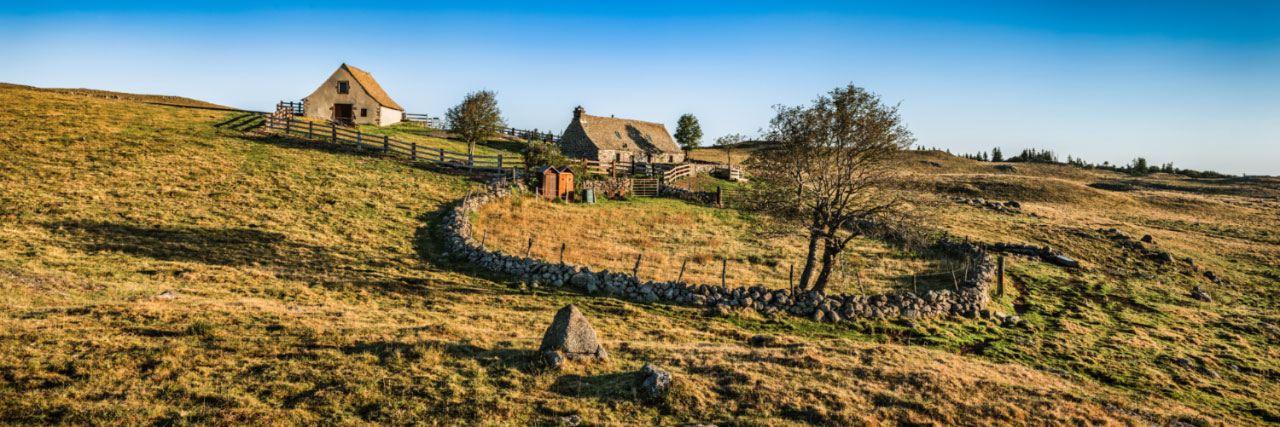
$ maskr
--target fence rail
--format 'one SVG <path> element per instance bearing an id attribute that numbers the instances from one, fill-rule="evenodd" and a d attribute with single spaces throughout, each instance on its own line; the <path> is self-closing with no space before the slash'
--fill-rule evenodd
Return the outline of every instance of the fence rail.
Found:
<path id="1" fill-rule="evenodd" d="M 305 113 L 303 102 L 281 101 L 277 103 L 275 115 L 281 117 L 286 117 L 303 116 Z"/>
<path id="2" fill-rule="evenodd" d="M 434 129 L 444 129 L 444 122 L 439 118 L 431 117 L 426 114 L 405 113 L 404 116 L 404 121 L 414 123 L 419 123 L 426 127 Z"/>
<path id="3" fill-rule="evenodd" d="M 264 126 L 267 130 L 280 131 L 287 135 L 304 137 L 310 139 L 326 140 L 335 143 L 345 143 L 369 149 L 380 150 L 387 154 L 393 154 L 407 157 L 414 161 L 427 162 L 471 169 L 490 170 L 500 170 L 524 167 L 523 158 L 516 156 L 507 156 L 471 155 L 446 151 L 442 149 L 422 146 L 414 142 L 406 142 L 391 138 L 385 135 L 372 135 L 363 133 L 359 130 L 280 117 L 267 117 Z"/>
<path id="4" fill-rule="evenodd" d="M 680 178 L 693 176 L 695 168 L 693 164 L 686 163 L 675 166 L 673 166 L 662 172 L 662 177 L 665 182 L 670 182 Z"/>

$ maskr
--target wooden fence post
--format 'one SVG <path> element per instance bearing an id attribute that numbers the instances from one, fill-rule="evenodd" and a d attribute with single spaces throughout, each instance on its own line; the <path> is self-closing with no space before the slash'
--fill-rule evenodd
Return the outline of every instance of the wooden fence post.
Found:
<path id="1" fill-rule="evenodd" d="M 308 122 L 308 137 L 309 139 L 313 138 L 313 122 Z"/>
<path id="2" fill-rule="evenodd" d="M 716 206 L 719 208 L 723 208 L 723 191 L 721 187 L 717 185 L 716 194 Z"/>
<path id="3" fill-rule="evenodd" d="M 362 133 L 357 127 L 357 132 L 356 145 L 359 147 L 363 148 Z"/>
<path id="4" fill-rule="evenodd" d="M 504 156 L 500 155 L 497 156 L 498 160 L 498 168 L 499 170 L 503 169 L 503 160 Z"/>
<path id="5" fill-rule="evenodd" d="M 389 138 L 386 134 L 383 137 L 383 142 L 384 154 L 387 154 L 389 151 Z"/>
<path id="6" fill-rule="evenodd" d="M 525 258 L 527 258 L 530 256 L 532 247 L 534 242 L 534 238 L 530 237 L 528 241 L 528 245 L 526 251 Z"/>
<path id="7" fill-rule="evenodd" d="M 727 258 L 722 258 L 722 273 L 721 277 L 722 281 L 722 286 L 723 288 L 726 284 L 726 279 L 725 279 L 727 268 Z"/>
<path id="8" fill-rule="evenodd" d="M 790 271 L 788 280 L 789 288 L 791 294 L 794 294 L 794 264 L 790 264 Z"/>
<path id="9" fill-rule="evenodd" d="M 417 159 L 417 151 L 416 142 L 411 142 L 411 157 L 415 162 Z"/>
<path id="10" fill-rule="evenodd" d="M 437 149 L 440 163 L 445 163 L 444 150 L 442 149 Z"/>
<path id="11" fill-rule="evenodd" d="M 336 126 L 332 125 L 330 125 L 331 134 L 331 138 L 333 143 L 337 143 L 338 141 L 337 137 Z"/>
<path id="12" fill-rule="evenodd" d="M 1000 255 L 997 260 L 997 296 L 1004 296 L 1004 256 Z"/>
<path id="13" fill-rule="evenodd" d="M 286 136 L 290 133 L 291 129 L 291 122 L 293 121 L 287 118 L 285 120 L 286 124 L 285 129 Z"/>
<path id="14" fill-rule="evenodd" d="M 566 243 L 562 243 L 562 245 L 560 249 L 560 264 L 563 265 L 564 263 L 564 255 L 566 247 Z"/>
<path id="15" fill-rule="evenodd" d="M 487 240 L 487 230 L 486 228 L 483 232 L 482 236 L 481 249 L 485 249 L 485 245 Z"/>
<path id="16" fill-rule="evenodd" d="M 682 283 L 682 279 L 688 259 L 687 258 L 682 262 L 682 266 L 676 282 L 677 283 Z"/>
<path id="17" fill-rule="evenodd" d="M 638 254 L 637 259 L 635 265 L 633 269 L 633 279 L 637 279 L 638 281 L 638 270 L 640 266 L 643 253 L 639 253 L 641 254 Z"/>

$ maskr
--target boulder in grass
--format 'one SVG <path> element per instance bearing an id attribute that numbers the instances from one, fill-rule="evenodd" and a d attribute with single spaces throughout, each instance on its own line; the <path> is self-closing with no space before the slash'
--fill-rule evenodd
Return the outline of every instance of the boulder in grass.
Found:
<path id="1" fill-rule="evenodd" d="M 551 352 L 558 352 L 569 360 L 588 359 L 597 359 L 608 360 L 608 355 L 598 340 L 596 333 L 583 314 L 571 303 L 559 310 L 545 333 L 539 351 L 544 353 Z"/>
<path id="2" fill-rule="evenodd" d="M 642 378 L 641 389 L 648 398 L 653 399 L 657 399 L 661 397 L 670 386 L 673 380 L 673 376 L 669 373 L 656 367 L 649 363 L 646 363 L 641 370 L 640 374 Z"/>

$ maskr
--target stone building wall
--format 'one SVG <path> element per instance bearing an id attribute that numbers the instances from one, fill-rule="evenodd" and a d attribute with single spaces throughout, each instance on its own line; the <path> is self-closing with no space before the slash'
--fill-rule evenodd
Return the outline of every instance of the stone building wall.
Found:
<path id="1" fill-rule="evenodd" d="M 970 317 L 978 317 L 990 301 L 989 288 L 995 269 L 991 256 L 979 247 L 970 243 L 941 240 L 934 245 L 940 250 L 966 259 L 973 267 L 971 276 L 955 290 L 931 290 L 918 295 L 908 292 L 868 295 L 800 293 L 761 287 L 730 287 L 669 281 L 659 282 L 641 280 L 626 273 L 593 270 L 589 267 L 554 263 L 484 250 L 471 234 L 470 214 L 485 204 L 512 195 L 512 188 L 504 182 L 492 184 L 485 193 L 472 196 L 462 201 L 445 216 L 441 228 L 449 251 L 482 268 L 519 277 L 526 282 L 556 287 L 570 287 L 591 294 L 600 294 L 647 303 L 662 302 L 723 310 L 748 309 L 767 314 L 785 314 L 808 317 L 816 321 L 838 322 L 864 318 L 925 318 L 951 315 Z"/>

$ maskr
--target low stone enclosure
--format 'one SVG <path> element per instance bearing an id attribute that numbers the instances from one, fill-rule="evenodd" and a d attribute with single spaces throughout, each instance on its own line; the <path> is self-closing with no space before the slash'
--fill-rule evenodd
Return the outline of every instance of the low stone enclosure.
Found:
<path id="1" fill-rule="evenodd" d="M 908 292 L 873 295 L 821 294 L 814 292 L 793 293 L 784 289 L 772 289 L 759 286 L 743 287 L 714 286 L 670 281 L 661 282 L 645 281 L 624 272 L 594 271 L 589 267 L 549 262 L 486 250 L 472 235 L 470 215 L 488 202 L 512 196 L 521 185 L 498 181 L 488 185 L 483 193 L 470 195 L 447 213 L 440 225 L 448 250 L 481 268 L 518 277 L 526 282 L 556 287 L 570 287 L 591 294 L 602 294 L 645 303 L 663 302 L 690 306 L 714 308 L 723 311 L 734 309 L 750 309 L 767 315 L 784 313 L 829 322 L 852 321 L 857 319 L 898 318 L 914 319 L 947 316 L 978 317 L 990 300 L 989 289 L 996 270 L 992 257 L 977 245 L 940 238 L 933 246 L 936 250 L 965 259 L 972 266 L 967 278 L 953 290 L 930 290 L 918 295 Z"/>

